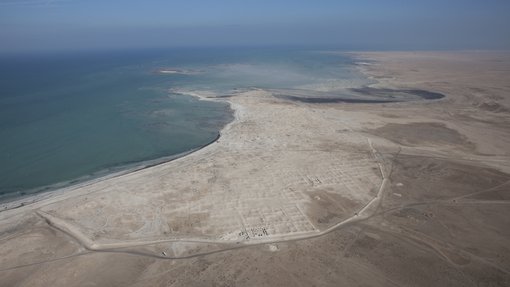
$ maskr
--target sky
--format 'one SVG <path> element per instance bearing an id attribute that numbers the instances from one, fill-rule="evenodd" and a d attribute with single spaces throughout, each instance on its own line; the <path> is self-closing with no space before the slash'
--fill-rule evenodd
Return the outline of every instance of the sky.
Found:
<path id="1" fill-rule="evenodd" d="M 510 49 L 510 0 L 504 0 L 344 0 L 184 0 L 180 1 L 166 0 L 0 0 L 0 52 L 121 49 L 180 47 L 263 46 L 328 46 L 343 49 L 381 50 L 489 49 Z"/>

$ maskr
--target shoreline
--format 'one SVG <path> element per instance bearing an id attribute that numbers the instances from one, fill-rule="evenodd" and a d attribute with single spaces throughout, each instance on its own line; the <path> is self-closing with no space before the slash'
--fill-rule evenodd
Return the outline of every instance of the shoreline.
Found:
<path id="1" fill-rule="evenodd" d="M 228 98 L 233 96 L 237 93 L 252 90 L 258 90 L 265 91 L 265 89 L 252 88 L 236 90 L 234 95 L 221 96 L 207 91 L 169 90 L 171 92 L 182 95 L 194 97 L 206 101 L 220 101 L 228 104 L 231 110 L 232 120 L 219 130 L 217 137 L 210 142 L 196 148 L 176 154 L 138 162 L 124 164 L 105 169 L 73 179 L 27 190 L 8 193 L 0 196 L 0 212 L 18 208 L 49 198 L 60 193 L 72 190 L 102 181 L 136 172 L 151 167 L 170 162 L 186 156 L 206 147 L 216 141 L 221 137 L 222 131 L 235 122 L 237 112 L 234 108 L 232 103 Z M 344 99 L 340 98 L 338 99 L 306 98 L 289 96 L 289 100 L 301 101 L 307 103 L 344 103 L 361 104 L 365 103 L 369 104 L 374 103 L 393 103 L 399 101 L 370 99 L 368 100 Z M 197 71 L 173 68 L 161 68 L 154 71 L 160 73 L 173 72 L 180 73 Z M 355 59 L 350 53 L 346 52 L 346 56 Z M 360 90 L 366 88 L 370 89 L 369 86 L 365 87 L 359 87 Z M 375 86 L 379 83 L 376 79 Z M 362 74 L 369 75 L 362 71 Z M 353 68 L 356 69 L 356 64 Z"/>
<path id="2" fill-rule="evenodd" d="M 235 94 L 223 96 L 207 91 L 185 90 L 178 90 L 170 89 L 169 92 L 185 96 L 194 97 L 200 100 L 207 101 L 227 103 L 231 110 L 232 120 L 222 127 L 218 132 L 216 138 L 201 146 L 181 153 L 162 157 L 156 159 L 134 163 L 132 168 L 122 169 L 118 171 L 108 172 L 97 177 L 93 175 L 85 175 L 84 177 L 91 176 L 94 178 L 82 180 L 78 179 L 70 180 L 70 184 L 61 187 L 51 188 L 42 187 L 42 191 L 20 196 L 7 197 L 0 200 L 0 213 L 6 211 L 23 207 L 59 196 L 65 193 L 107 180 L 128 175 L 134 173 L 178 160 L 195 153 L 219 141 L 223 133 L 240 118 L 238 115 L 240 107 L 236 105 L 229 99 L 237 94 L 249 91 L 266 91 L 265 89 L 253 88 L 237 90 Z M 446 99 L 446 95 L 426 90 L 398 89 L 392 89 L 387 87 L 378 79 L 376 79 L 366 70 L 369 65 L 360 65 L 354 64 L 353 68 L 358 70 L 368 78 L 374 79 L 375 83 L 357 88 L 350 88 L 351 91 L 358 92 L 361 96 L 375 94 L 386 91 L 395 92 L 400 92 L 418 95 L 423 101 L 432 101 Z M 418 100 L 359 99 L 360 100 L 345 98 L 319 98 L 313 97 L 305 98 L 297 96 L 280 96 L 275 94 L 273 97 L 311 104 L 351 104 L 355 105 L 364 104 L 390 104 L 411 102 L 415 102 Z M 343 53 L 351 58 L 357 63 L 358 54 L 350 52 Z M 434 95 L 430 98 L 419 94 Z M 57 183 L 53 185 L 58 185 L 62 183 Z M 267 90 L 272 93 L 271 89 Z M 380 86 L 384 88 L 376 88 Z"/>
<path id="3" fill-rule="evenodd" d="M 62 183 L 56 183 L 52 185 L 40 187 L 42 190 L 24 195 L 0 198 L 0 213 L 15 209 L 17 209 L 57 197 L 72 192 L 77 189 L 81 188 L 104 181 L 138 172 L 150 168 L 175 161 L 197 152 L 215 143 L 220 139 L 222 134 L 233 122 L 237 120 L 236 114 L 237 112 L 230 101 L 222 101 L 228 103 L 231 110 L 232 120 L 225 124 L 218 132 L 215 138 L 209 142 L 193 149 L 176 154 L 162 157 L 155 159 L 134 163 L 134 167 L 124 169 L 119 166 L 120 171 L 106 172 L 105 174 L 95 177 L 93 175 L 85 175 L 84 177 L 92 176 L 93 178 L 80 181 L 79 178 L 71 180 L 69 184 Z M 213 98 L 201 96 L 197 94 L 190 94 L 182 93 L 182 95 L 198 98 L 205 101 L 217 101 L 221 98 Z M 51 186 L 59 185 L 64 184 L 64 186 L 52 188 Z"/>
<path id="4" fill-rule="evenodd" d="M 377 80 L 377 89 L 426 89 L 446 95 L 443 99 L 378 104 L 306 103 L 282 99 L 265 90 L 248 90 L 227 98 L 235 118 L 220 131 L 221 140 L 176 160 L 99 182 L 20 208 L 0 213 L 3 255 L 0 259 L 0 275 L 8 286 L 20 282 L 53 284 L 49 280 L 63 280 L 52 285 L 108 285 L 125 280 L 121 285 L 191 285 L 197 281 L 223 283 L 239 282 L 276 284 L 275 277 L 306 282 L 312 276 L 325 285 L 355 285 L 361 282 L 371 286 L 410 285 L 431 286 L 431 278 L 461 286 L 481 282 L 504 286 L 509 282 L 508 189 L 510 182 L 510 164 L 506 160 L 510 152 L 510 114 L 503 109 L 489 110 L 479 103 L 491 100 L 504 107 L 509 106 L 510 56 L 498 63 L 475 55 L 468 57 L 437 52 L 437 56 L 381 53 L 366 60 L 377 62 L 366 72 Z M 205 100 L 221 100 L 197 91 L 187 91 Z M 493 73 L 477 73 L 481 70 L 497 70 Z M 189 279 L 190 271 L 201 275 Z"/>
<path id="5" fill-rule="evenodd" d="M 216 142 L 220 139 L 221 135 L 220 130 L 217 135 L 213 140 L 199 147 L 180 153 L 151 160 L 143 161 L 130 168 L 122 168 L 122 166 L 118 167 L 119 171 L 105 172 L 105 174 L 94 177 L 94 175 L 86 175 L 93 178 L 81 180 L 79 178 L 69 181 L 69 184 L 63 183 L 59 183 L 49 186 L 41 187 L 41 190 L 26 194 L 17 196 L 5 196 L 5 198 L 0 199 L 0 212 L 18 208 L 32 204 L 42 200 L 48 199 L 62 192 L 70 191 L 106 180 L 112 179 L 118 177 L 167 163 L 168 163 L 198 151 Z M 64 186 L 52 188 L 52 186 L 58 185 L 61 184 Z"/>

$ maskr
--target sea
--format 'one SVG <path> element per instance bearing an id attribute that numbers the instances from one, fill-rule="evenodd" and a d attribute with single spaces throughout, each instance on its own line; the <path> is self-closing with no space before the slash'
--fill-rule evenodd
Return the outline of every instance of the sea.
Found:
<path id="1" fill-rule="evenodd" d="M 361 86 L 369 82 L 355 67 L 355 61 L 345 54 L 331 51 L 290 48 L 174 48 L 149 50 L 74 52 L 0 55 L 0 201 L 56 189 L 121 171 L 151 165 L 193 151 L 215 140 L 221 129 L 233 119 L 233 112 L 227 102 L 205 101 L 186 94 L 191 91 L 218 96 L 228 96 L 240 91 L 256 88 L 269 89 L 292 89 L 320 91 L 330 91 Z"/>

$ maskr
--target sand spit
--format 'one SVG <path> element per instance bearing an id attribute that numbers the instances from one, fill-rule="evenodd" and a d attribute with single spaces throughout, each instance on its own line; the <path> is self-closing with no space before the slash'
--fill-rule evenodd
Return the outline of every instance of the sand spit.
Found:
<path id="1" fill-rule="evenodd" d="M 157 70 L 156 69 L 155 73 L 170 75 L 195 75 L 200 73 L 203 71 L 189 69 L 173 68 L 162 68 Z"/>
<path id="2" fill-rule="evenodd" d="M 278 96 L 277 92 L 253 89 L 222 98 L 196 91 L 179 92 L 210 100 L 228 101 L 235 111 L 235 120 L 223 129 L 217 141 L 200 150 L 173 161 L 73 188 L 25 206 L 0 212 L 0 285 L 11 286 L 290 286 L 360 286 L 474 286 L 479 285 L 506 286 L 510 285 L 510 235 L 508 230 L 510 177 L 510 96 L 510 53 L 374 53 L 352 54 L 368 65 L 357 66 L 379 82 L 364 90 L 371 95 L 393 91 L 427 91 L 447 96 L 441 100 L 353 104 L 297 101 Z"/>

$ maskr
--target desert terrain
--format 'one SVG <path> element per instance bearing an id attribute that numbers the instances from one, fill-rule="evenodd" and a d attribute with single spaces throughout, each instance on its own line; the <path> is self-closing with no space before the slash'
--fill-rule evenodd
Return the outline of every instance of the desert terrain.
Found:
<path id="1" fill-rule="evenodd" d="M 445 95 L 441 99 L 354 103 L 319 99 L 303 100 L 304 95 L 282 96 L 271 90 L 253 89 L 218 99 L 195 90 L 187 93 L 208 100 L 228 101 L 235 112 L 235 120 L 223 129 L 217 141 L 195 152 L 164 164 L 71 187 L 34 199 L 27 198 L 0 204 L 0 286 L 510 286 L 510 113 L 510 52 L 369 52 L 349 54 L 358 60 L 357 68 L 375 81 L 368 91 L 423 91 Z"/>

